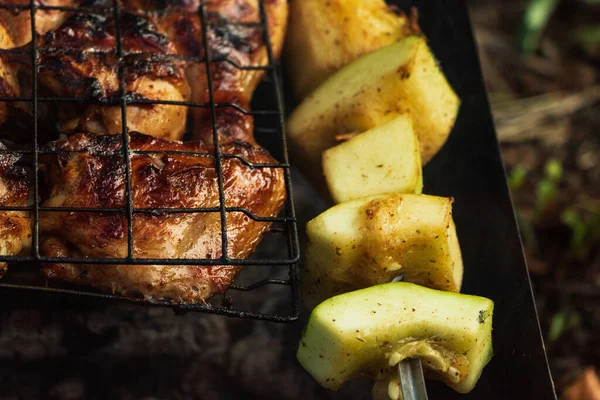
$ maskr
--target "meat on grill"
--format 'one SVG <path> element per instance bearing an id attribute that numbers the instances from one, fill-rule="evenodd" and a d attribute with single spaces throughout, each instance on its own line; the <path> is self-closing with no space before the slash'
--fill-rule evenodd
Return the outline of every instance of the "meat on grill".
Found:
<path id="1" fill-rule="evenodd" d="M 198 0 L 150 1 L 122 0 L 120 26 L 123 58 L 122 73 L 126 98 L 131 104 L 127 106 L 127 126 L 131 130 L 166 139 L 180 139 L 185 129 L 187 106 L 168 104 L 136 104 L 155 100 L 171 102 L 191 101 L 206 104 L 210 101 L 203 35 Z M 235 137 L 221 135 L 234 133 L 232 129 L 217 134 L 226 140 L 239 139 L 253 143 L 253 119 L 247 113 L 252 94 L 266 71 L 250 68 L 268 66 L 268 54 L 263 31 L 259 24 L 261 20 L 258 0 L 206 0 L 205 7 L 207 24 L 206 33 L 211 61 L 212 87 L 216 104 L 233 104 L 238 107 L 217 107 L 216 126 L 222 126 L 229 121 L 235 121 Z M 44 49 L 39 61 L 39 80 L 44 90 L 59 97 L 75 97 L 102 103 L 114 101 L 119 97 L 119 71 L 116 50 L 118 43 L 113 15 L 86 13 L 79 13 L 70 15 L 61 26 L 40 37 L 38 47 Z M 77 107 L 70 103 L 60 109 L 60 130 L 65 133 L 84 131 L 99 134 L 113 134 L 122 132 L 122 116 L 120 104 L 110 105 L 100 104 Z M 287 4 L 285 0 L 267 0 L 265 4 L 273 56 L 278 57 L 281 51 L 287 16 Z M 207 140 L 213 137 L 210 107 L 195 107 L 193 113 L 196 138 Z M 83 5 L 88 8 L 104 4 L 108 0 L 87 0 Z M 146 11 L 159 11 L 153 14 Z"/>
<path id="2" fill-rule="evenodd" d="M 20 89 L 18 81 L 18 66 L 11 62 L 8 56 L 2 56 L 0 59 L 0 97 L 14 97 L 20 95 Z M 3 25 L 0 23 L 0 48 L 5 49 L 13 47 L 13 43 L 9 35 Z M 9 113 L 9 108 L 12 104 L 6 101 L 0 101 L 0 126 L 7 120 Z"/>
<path id="3" fill-rule="evenodd" d="M 60 130 L 64 133 L 85 131 L 100 135 L 122 133 L 122 110 L 118 100 L 120 96 L 120 76 L 125 97 L 131 104 L 126 107 L 127 127 L 133 131 L 140 131 L 152 136 L 169 139 L 180 139 L 184 132 L 186 123 L 187 107 L 173 104 L 147 104 L 148 101 L 180 102 L 190 100 L 190 90 L 184 74 L 183 62 L 177 58 L 176 48 L 161 29 L 144 17 L 129 13 L 121 14 L 120 25 L 122 64 L 118 62 L 117 46 L 118 42 L 113 16 L 87 13 L 78 13 L 71 16 L 59 28 L 49 32 L 41 38 L 39 47 L 45 49 L 39 59 L 39 79 L 44 91 L 59 97 L 79 98 L 88 101 L 83 107 L 68 103 L 59 108 Z"/>
<path id="4" fill-rule="evenodd" d="M 198 60 L 187 64 L 186 73 L 192 92 L 192 100 L 197 103 L 209 104 L 210 100 L 209 80 L 206 64 L 200 60 L 207 60 L 205 46 L 210 52 L 213 101 L 219 105 L 216 110 L 216 127 L 237 126 L 237 130 L 218 131 L 218 136 L 222 143 L 235 138 L 253 143 L 253 117 L 247 113 L 254 92 L 258 84 L 265 74 L 265 69 L 253 69 L 253 67 L 265 67 L 269 65 L 268 49 L 265 42 L 259 5 L 259 0 L 205 0 L 206 33 L 203 30 L 196 2 L 183 0 L 184 5 L 177 1 L 159 2 L 158 11 L 169 11 L 168 13 L 154 17 L 155 23 L 160 26 L 172 40 L 179 54 Z M 281 53 L 287 20 L 287 0 L 265 0 L 265 11 L 273 58 L 278 58 Z M 212 118 L 212 110 L 208 107 L 197 107 L 193 111 L 195 137 L 202 140 L 212 140 L 213 134 L 210 122 Z M 124 0 L 133 8 L 140 6 L 140 0 Z M 207 46 L 202 42 L 205 34 L 207 38 Z"/>
<path id="5" fill-rule="evenodd" d="M 111 0 L 35 0 L 50 5 L 81 5 L 81 12 L 36 12 L 39 95 L 77 99 L 77 102 L 58 101 L 58 130 L 71 136 L 67 140 L 48 143 L 47 150 L 67 152 L 40 156 L 49 194 L 43 206 L 83 208 L 122 208 L 127 206 L 125 168 L 121 136 L 124 120 L 129 131 L 139 131 L 128 136 L 131 149 L 131 206 L 135 208 L 213 208 L 213 212 L 135 212 L 132 221 L 132 258 L 175 258 L 214 259 L 222 257 L 221 220 L 218 212 L 219 198 L 217 173 L 214 157 L 169 153 L 176 150 L 214 154 L 213 133 L 218 137 L 221 152 L 240 157 L 250 163 L 277 163 L 274 159 L 254 142 L 252 116 L 248 114 L 250 100 L 265 71 L 251 68 L 268 66 L 269 59 L 264 37 L 258 0 L 204 0 L 207 27 L 202 27 L 198 0 L 120 0 L 121 10 L 116 22 Z M 147 299 L 164 299 L 176 302 L 198 302 L 227 289 L 241 268 L 232 266 L 186 266 L 98 264 L 88 265 L 65 262 L 61 264 L 46 264 L 42 269 L 46 277 L 110 290 L 116 293 L 142 296 Z M 124 212 L 57 212 L 41 211 L 39 221 L 41 254 L 48 257 L 128 258 L 128 217 Z M 225 203 L 227 207 L 240 207 L 259 217 L 272 217 L 278 214 L 285 200 L 283 173 L 280 168 L 254 168 L 234 157 L 222 159 Z M 227 257 L 247 258 L 271 224 L 254 220 L 242 212 L 227 213 Z M 264 0 L 273 58 L 281 53 L 287 15 L 287 0 Z M 206 104 L 211 100 L 206 62 L 207 56 L 212 60 L 210 67 L 214 100 L 217 104 L 215 122 L 210 107 L 193 107 L 194 133 L 199 142 L 185 143 L 177 142 L 185 132 L 188 107 L 166 103 L 191 101 Z M 22 27 L 28 13 L 0 14 L 0 45 L 7 49 L 31 41 L 31 35 L 11 44 L 10 37 Z M 119 103 L 123 97 L 127 105 L 125 116 Z M 18 94 L 18 84 L 0 86 L 12 88 Z M 203 36 L 207 38 L 208 56 L 205 50 Z M 151 151 L 155 154 L 139 154 L 135 151 Z M 0 80 L 5 79 L 0 64 Z M 2 36 L 2 25 L 9 31 Z M 28 94 L 32 88 L 23 87 Z"/>
<path id="6" fill-rule="evenodd" d="M 18 164 L 20 156 L 16 154 L 4 153 L 0 153 L 0 206 L 5 207 L 19 207 L 28 205 L 31 182 L 27 173 L 26 169 Z M 27 251 L 31 245 L 31 221 L 28 211 L 0 211 L 0 256 L 17 255 L 23 251 Z M 6 270 L 6 262 L 0 262 L 0 276 L 2 276 Z M 0 143 L 0 150 L 7 150 L 6 146 Z"/>
<path id="7" fill-rule="evenodd" d="M 214 158 L 208 156 L 172 154 L 168 151 L 183 151 L 213 154 L 214 148 L 201 142 L 182 143 L 162 140 L 139 134 L 131 134 L 131 195 L 133 208 L 208 208 L 219 207 L 218 181 Z M 83 133 L 48 145 L 51 150 L 80 151 L 75 153 L 42 156 L 40 161 L 45 165 L 50 194 L 43 206 L 51 207 L 122 208 L 127 206 L 125 171 L 120 136 L 99 136 Z M 141 295 L 147 299 L 166 299 L 175 302 L 201 302 L 211 295 L 226 290 L 240 268 L 231 266 L 85 265 L 63 263 L 43 266 L 45 277 L 64 280 L 74 283 L 91 285 L 122 294 Z M 220 212 L 172 213 L 162 211 L 150 213 L 133 213 L 133 258 L 187 258 L 216 259 L 222 256 Z M 115 212 L 40 212 L 41 253 L 46 256 L 62 257 L 125 258 L 128 254 L 128 222 L 126 214 Z M 283 173 L 280 168 L 252 168 L 236 158 L 223 158 L 222 165 L 225 203 L 227 207 L 241 207 L 258 217 L 272 217 L 278 214 L 285 200 Z M 247 258 L 271 224 L 254 220 L 242 212 L 227 212 L 228 257 Z M 223 153 L 241 157 L 250 163 L 276 163 L 265 150 L 244 142 L 232 141 L 219 147 Z M 136 154 L 135 151 L 155 151 L 157 154 Z"/>
<path id="8" fill-rule="evenodd" d="M 0 9 L 0 23 L 6 30 L 12 39 L 10 43 L 4 42 L 0 44 L 2 49 L 8 49 L 22 46 L 31 42 L 32 38 L 31 14 L 29 8 L 22 8 L 30 6 L 30 0 L 3 0 L 1 4 L 5 5 L 22 6 L 18 8 L 6 8 Z M 54 9 L 37 9 L 35 12 L 35 20 L 36 32 L 42 35 L 49 31 L 58 28 L 70 14 L 71 12 Z M 82 0 L 35 0 L 34 3 L 38 6 L 65 7 L 76 7 Z"/>

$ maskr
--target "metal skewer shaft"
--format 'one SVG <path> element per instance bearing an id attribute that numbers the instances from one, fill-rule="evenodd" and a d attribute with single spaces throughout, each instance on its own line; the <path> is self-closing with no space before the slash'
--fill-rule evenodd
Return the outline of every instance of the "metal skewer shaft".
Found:
<path id="1" fill-rule="evenodd" d="M 400 361 L 398 364 L 398 374 L 403 400 L 428 400 L 428 398 L 421 360 L 417 358 L 411 358 Z M 393 279 L 393 282 L 399 282 L 404 281 L 404 275 L 400 275 Z"/>
<path id="2" fill-rule="evenodd" d="M 409 358 L 398 363 L 398 373 L 403 400 L 428 400 L 427 390 L 426 389 L 423 372 L 421 360 L 417 358 Z"/>

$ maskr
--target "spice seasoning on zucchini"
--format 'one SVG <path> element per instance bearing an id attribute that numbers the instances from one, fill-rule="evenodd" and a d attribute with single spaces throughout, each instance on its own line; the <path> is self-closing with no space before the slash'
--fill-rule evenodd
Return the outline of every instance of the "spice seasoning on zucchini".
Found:
<path id="1" fill-rule="evenodd" d="M 337 205 L 318 216 L 307 224 L 306 231 L 308 240 L 301 279 L 304 303 L 310 308 L 330 297 L 346 292 L 388 282 L 402 273 L 407 281 L 435 289 L 458 292 L 462 284 L 463 266 L 461 252 L 452 217 L 452 199 L 437 196 L 406 194 L 387 194 L 362 198 Z"/>
<path id="2" fill-rule="evenodd" d="M 369 377 L 377 381 L 376 386 L 387 386 L 390 397 L 395 398 L 397 383 L 395 366 L 404 358 L 419 357 L 429 377 L 441 380 L 460 393 L 467 393 L 473 389 L 483 370 L 492 357 L 492 324 L 493 302 L 486 298 L 430 289 L 406 282 L 392 282 L 340 295 L 328 299 L 313 310 L 298 347 L 297 357 L 302 366 L 324 387 L 336 390 L 349 380 L 361 377 Z"/>

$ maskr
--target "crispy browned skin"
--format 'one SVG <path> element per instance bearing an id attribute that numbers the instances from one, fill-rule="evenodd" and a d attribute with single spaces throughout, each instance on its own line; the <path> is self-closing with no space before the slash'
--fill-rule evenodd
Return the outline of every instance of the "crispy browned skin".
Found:
<path id="1" fill-rule="evenodd" d="M 27 206 L 29 195 L 29 187 L 30 179 L 25 169 L 17 164 L 19 160 L 20 156 L 15 154 L 0 153 L 0 206 L 6 207 L 11 206 Z M 31 222 L 28 211 L 0 211 L 0 255 L 16 255 L 31 247 Z M 0 278 L 6 270 L 6 262 L 0 262 Z M 0 150 L 6 150 L 6 147 L 0 142 Z"/>
<path id="2" fill-rule="evenodd" d="M 206 59 L 198 0 L 122 0 L 121 27 L 124 52 L 144 53 L 125 57 L 124 69 L 126 92 L 129 99 L 179 101 L 192 101 L 207 104 L 210 100 L 207 73 L 205 63 L 177 60 L 167 55 L 179 55 L 199 60 Z M 38 30 L 47 34 L 39 36 L 38 47 L 46 50 L 41 54 L 39 80 L 44 94 L 66 97 L 78 97 L 100 102 L 117 98 L 119 93 L 118 73 L 115 50 L 117 45 L 115 28 L 111 13 L 98 14 L 62 12 L 48 30 Z M 232 103 L 247 112 L 253 93 L 266 71 L 244 70 L 238 67 L 257 67 L 269 65 L 262 27 L 243 24 L 261 22 L 258 0 L 206 0 L 207 37 L 210 54 L 214 99 L 217 103 Z M 187 106 L 153 104 L 127 106 L 127 125 L 130 130 L 168 139 L 180 139 L 185 129 Z M 83 107 L 68 103 L 59 109 L 60 130 L 65 133 L 84 131 L 100 134 L 113 134 L 122 132 L 122 115 L 120 106 L 95 105 Z M 217 135 L 224 141 L 236 139 L 253 142 L 253 118 L 235 107 L 219 107 L 216 111 L 216 124 L 221 128 Z M 287 0 L 265 0 L 265 6 L 270 40 L 274 57 L 278 58 L 281 52 L 287 19 Z M 212 141 L 211 111 L 208 107 L 193 109 L 195 138 Z M 46 0 L 56 2 L 71 1 L 62 5 L 80 5 L 87 8 L 111 6 L 107 0 Z"/>
<path id="3" fill-rule="evenodd" d="M 265 74 L 265 70 L 245 70 L 239 68 L 268 66 L 269 60 L 262 27 L 243 24 L 261 22 L 258 0 L 205 0 L 207 25 L 206 32 L 211 63 L 212 86 L 215 103 L 232 103 L 247 111 L 253 94 L 258 84 Z M 155 22 L 164 29 L 172 40 L 180 54 L 200 60 L 206 59 L 206 55 L 200 18 L 197 12 L 198 5 L 190 1 L 184 5 L 167 1 L 156 7 L 170 11 L 167 15 L 155 17 Z M 265 7 L 268 23 L 269 36 L 274 58 L 278 58 L 281 52 L 287 21 L 287 0 L 265 0 Z M 248 127 L 234 131 L 219 132 L 220 139 L 227 140 L 235 138 L 250 142 L 254 140 L 252 134 L 253 120 L 251 116 L 233 107 L 221 107 L 216 110 L 218 126 L 223 127 L 234 119 L 236 127 Z M 187 65 L 186 74 L 192 90 L 192 99 L 195 103 L 210 103 L 209 86 L 206 63 L 194 62 Z M 212 130 L 207 128 L 206 122 L 212 119 L 210 108 L 194 108 L 194 137 L 203 140 L 212 140 Z M 127 0 L 131 7 L 135 7 L 140 0 Z M 197 14 L 189 14 L 190 9 Z M 188 12 L 176 12 L 180 10 Z"/>
<path id="4" fill-rule="evenodd" d="M 18 82 L 18 72 L 17 65 L 11 62 L 8 56 L 2 56 L 0 59 L 0 97 L 12 97 L 20 95 L 20 90 Z M 0 48 L 4 49 L 13 48 L 13 43 L 4 26 L 0 22 Z M 0 101 L 0 126 L 7 120 L 11 103 L 4 101 Z"/>
<path id="5" fill-rule="evenodd" d="M 125 206 L 125 172 L 119 136 L 94 136 L 90 134 L 78 134 L 66 140 L 49 145 L 54 150 L 85 150 L 85 152 L 45 156 L 41 160 L 47 169 L 47 183 L 51 193 L 44 206 L 111 208 Z M 88 284 L 120 293 L 140 295 L 147 299 L 166 299 L 176 302 L 201 302 L 211 295 L 226 290 L 238 271 L 239 267 L 87 265 L 61 264 L 44 266 L 45 276 L 82 284 Z M 217 177 L 213 158 L 190 155 L 153 154 L 133 154 L 131 162 L 132 200 L 134 208 L 194 208 L 219 206 Z M 133 220 L 134 258 L 218 258 L 222 255 L 219 213 L 135 214 Z M 127 218 L 123 213 L 43 212 L 40 216 L 41 251 L 45 256 L 127 257 Z M 243 207 L 256 216 L 276 216 L 283 205 L 285 194 L 282 170 L 278 168 L 252 168 L 233 158 L 223 159 L 223 171 L 225 200 L 227 207 Z M 227 213 L 228 255 L 235 258 L 245 258 L 254 250 L 263 235 L 269 228 L 268 223 L 254 221 L 241 212 Z M 131 150 L 190 151 L 213 154 L 214 149 L 200 142 L 184 143 L 166 141 L 132 133 L 130 143 Z M 275 163 L 265 150 L 243 142 L 231 142 L 222 146 L 222 152 L 239 155 L 251 163 Z"/>
<path id="6" fill-rule="evenodd" d="M 10 47 L 1 47 L 5 49 L 22 46 L 30 42 L 32 38 L 32 31 L 30 13 L 30 9 L 18 9 L 0 9 L 0 24 L 5 27 L 12 40 Z M 37 9 L 35 16 L 35 23 L 37 34 L 43 34 L 60 26 L 71 12 L 59 10 Z M 75 7 L 82 2 L 80 0 L 34 0 L 35 4 L 39 6 L 48 6 Z M 1 4 L 12 5 L 29 6 L 30 0 L 3 0 Z"/>
<path id="7" fill-rule="evenodd" d="M 112 16 L 84 13 L 71 15 L 58 29 L 49 32 L 41 38 L 39 47 L 47 49 L 39 58 L 39 81 L 44 89 L 60 97 L 79 97 L 98 102 L 119 99 L 119 76 L 116 50 L 117 46 L 115 24 Z M 177 53 L 175 47 L 164 33 L 147 18 L 126 12 L 121 15 L 120 25 L 124 60 L 122 67 L 126 97 L 132 100 L 188 101 L 190 97 L 190 91 L 185 76 L 182 62 L 174 57 Z M 142 131 L 151 136 L 178 140 L 183 135 L 186 122 L 187 107 L 167 104 L 127 105 L 127 125 L 130 130 Z M 61 131 L 66 133 L 84 130 L 98 135 L 122 133 L 122 114 L 120 105 L 111 106 L 95 104 L 88 104 L 81 108 L 71 103 L 61 108 Z"/>

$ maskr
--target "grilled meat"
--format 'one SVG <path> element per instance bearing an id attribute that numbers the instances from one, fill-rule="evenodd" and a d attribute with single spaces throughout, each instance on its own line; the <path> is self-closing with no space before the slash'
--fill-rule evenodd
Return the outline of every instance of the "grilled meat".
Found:
<path id="1" fill-rule="evenodd" d="M 132 154 L 131 159 L 131 195 L 133 208 L 207 208 L 219 206 L 218 184 L 214 158 L 195 155 L 172 154 L 167 151 L 187 151 L 213 154 L 214 148 L 199 142 L 182 143 L 162 140 L 139 134 L 130 134 L 130 148 L 134 151 L 156 151 L 156 154 Z M 126 183 L 120 136 L 95 136 L 91 134 L 77 134 L 64 141 L 50 143 L 50 149 L 81 152 L 42 156 L 41 161 L 47 168 L 47 182 L 51 194 L 43 205 L 52 207 L 122 208 L 126 206 Z M 141 295 L 147 299 L 166 299 L 176 302 L 201 302 L 213 294 L 226 290 L 240 268 L 229 266 L 163 266 L 79 265 L 64 263 L 43 266 L 45 276 L 107 289 L 117 293 Z M 222 256 L 220 216 L 219 212 L 171 213 L 161 211 L 152 213 L 133 213 L 133 258 L 199 258 L 216 259 Z M 68 257 L 126 258 L 128 250 L 128 220 L 124 213 L 60 212 L 41 212 L 40 217 L 41 251 L 44 256 Z M 256 216 L 276 216 L 284 203 L 285 193 L 282 170 L 277 168 L 252 168 L 235 158 L 224 158 L 222 162 L 225 202 L 227 207 L 243 207 Z M 240 211 L 227 213 L 228 257 L 245 258 L 254 250 L 263 235 L 269 228 L 269 223 L 255 221 Z M 233 141 L 220 147 L 222 152 L 239 156 L 251 163 L 275 163 L 266 151 L 247 143 Z"/>
<path id="2" fill-rule="evenodd" d="M 122 11 L 120 20 L 123 88 L 127 102 L 126 119 L 129 130 L 143 132 L 152 136 L 168 139 L 181 139 L 186 125 L 187 107 L 173 104 L 147 104 L 152 101 L 178 102 L 191 100 L 206 104 L 210 102 L 208 77 L 206 69 L 202 27 L 200 21 L 198 0 L 121 0 Z M 61 13 L 64 23 L 38 37 L 38 46 L 42 51 L 39 58 L 39 71 L 40 93 L 51 96 L 77 98 L 96 104 L 59 103 L 58 118 L 59 130 L 64 133 L 84 131 L 101 135 L 121 133 L 123 116 L 118 100 L 120 95 L 117 35 L 113 13 L 94 14 L 91 9 L 111 7 L 109 0 L 87 0 L 76 3 L 86 8 L 80 13 Z M 252 94 L 266 71 L 243 68 L 267 66 L 268 56 L 261 26 L 251 24 L 261 21 L 258 0 L 206 0 L 205 4 L 207 25 L 206 32 L 210 54 L 213 92 L 215 102 L 221 104 L 216 111 L 216 124 L 234 120 L 236 129 L 217 133 L 225 141 L 238 139 L 253 143 L 253 118 L 247 113 Z M 285 0 L 267 0 L 265 6 L 274 58 L 278 57 L 281 51 L 287 16 L 287 4 Z M 197 107 L 193 111 L 196 139 L 212 140 L 211 107 Z"/>
<path id="3" fill-rule="evenodd" d="M 256 87 L 265 74 L 264 70 L 251 69 L 251 67 L 267 67 L 269 61 L 262 28 L 253 24 L 259 24 L 261 20 L 258 0 L 205 0 L 206 34 L 211 65 L 213 100 L 222 105 L 229 103 L 236 106 L 221 106 L 216 109 L 216 118 L 217 126 L 221 126 L 224 121 L 236 120 L 238 127 L 247 127 L 236 132 L 236 137 L 224 136 L 218 132 L 220 138 L 225 141 L 235 139 L 253 142 L 252 132 L 253 120 L 247 113 L 252 96 Z M 186 12 L 170 12 L 165 15 L 155 17 L 155 22 L 161 26 L 174 43 L 179 53 L 197 61 L 188 64 L 186 72 L 192 91 L 192 98 L 194 102 L 207 104 L 211 101 L 206 63 L 199 61 L 207 59 L 203 39 L 204 35 L 199 15 Z M 281 52 L 287 19 L 287 2 L 283 0 L 266 0 L 265 7 L 273 57 L 278 58 Z M 193 108 L 195 138 L 203 140 L 212 140 L 212 130 L 205 127 L 212 117 L 210 108 Z M 164 10 L 177 10 L 185 7 L 162 3 Z M 191 3 L 186 3 L 186 11 L 197 11 Z"/>
<path id="4" fill-rule="evenodd" d="M 161 29 L 144 17 L 129 13 L 121 13 L 120 26 L 123 61 L 119 67 L 115 23 L 113 17 L 87 13 L 72 15 L 57 29 L 47 33 L 41 40 L 41 47 L 46 49 L 39 58 L 39 81 L 46 91 L 60 97 L 77 97 L 97 103 L 77 108 L 70 104 L 61 108 L 60 123 L 62 132 L 69 133 L 83 130 L 100 135 L 122 133 L 122 110 L 117 101 L 120 93 L 119 78 L 121 74 L 126 101 L 135 103 L 126 107 L 127 127 L 131 130 L 142 131 L 152 136 L 170 139 L 179 139 L 183 134 L 186 122 L 187 107 L 169 104 L 140 104 L 145 101 L 189 101 L 190 91 L 185 76 L 182 62 L 177 59 L 176 48 Z M 100 104 L 113 102 L 113 105 Z"/>
<path id="5" fill-rule="evenodd" d="M 27 206 L 29 198 L 29 186 L 30 180 L 26 170 L 17 164 L 21 156 L 15 154 L 5 153 L 0 153 L 0 206 L 5 207 L 13 206 L 18 207 L 23 206 Z M 31 245 L 31 229 L 29 213 L 25 211 L 0 211 L 0 255 L 18 255 L 21 251 L 29 249 Z M 0 262 L 0 277 L 6 270 L 6 262 Z M 7 150 L 6 146 L 0 143 L 0 150 Z"/>
<path id="6" fill-rule="evenodd" d="M 9 60 L 9 57 L 0 57 L 0 97 L 12 97 L 21 95 L 18 81 L 18 70 L 17 66 Z M 5 49 L 13 47 L 13 43 L 4 26 L 0 23 L 0 48 Z M 7 120 L 9 112 L 9 108 L 12 104 L 5 101 L 0 101 L 0 126 Z"/>
<path id="7" fill-rule="evenodd" d="M 0 9 L 0 25 L 6 28 L 11 39 L 11 43 L 1 42 L 2 49 L 8 49 L 22 46 L 28 43 L 32 40 L 32 30 L 30 9 L 21 7 L 30 5 L 30 0 L 3 0 L 2 4 L 7 5 L 22 6 L 19 8 L 12 8 Z M 70 14 L 69 11 L 41 9 L 35 10 L 35 20 L 36 32 L 42 35 L 49 31 L 58 28 Z M 68 7 L 77 7 L 81 2 L 81 0 L 35 0 L 34 2 L 37 6 Z"/>
<path id="8" fill-rule="evenodd" d="M 123 9 L 129 12 L 139 12 L 140 10 L 145 12 L 169 14 L 177 12 L 192 13 L 197 13 L 200 5 L 200 0 L 119 0 Z"/>

